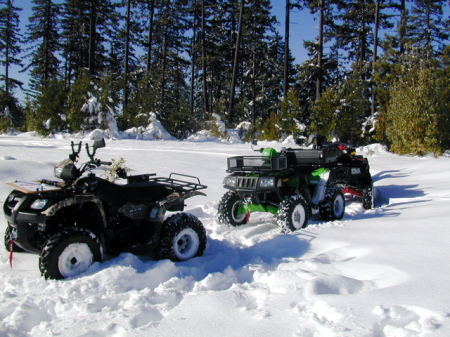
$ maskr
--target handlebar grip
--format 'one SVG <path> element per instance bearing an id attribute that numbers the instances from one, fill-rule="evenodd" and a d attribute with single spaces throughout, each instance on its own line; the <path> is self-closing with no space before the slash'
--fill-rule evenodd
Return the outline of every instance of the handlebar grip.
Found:
<path id="1" fill-rule="evenodd" d="M 105 165 L 109 166 L 112 165 L 112 162 L 99 161 L 100 165 Z"/>

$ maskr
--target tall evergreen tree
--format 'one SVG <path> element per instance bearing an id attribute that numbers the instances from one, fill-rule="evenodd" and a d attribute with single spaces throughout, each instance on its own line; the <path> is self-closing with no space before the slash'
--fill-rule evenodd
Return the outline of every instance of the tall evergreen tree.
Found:
<path id="1" fill-rule="evenodd" d="M 4 73 L 0 75 L 0 81 L 4 82 L 0 88 L 0 131 L 3 131 L 20 126 L 23 118 L 22 109 L 17 99 L 13 96 L 15 87 L 22 86 L 23 83 L 11 77 L 9 74 L 10 67 L 16 65 L 21 67 L 21 61 L 18 56 L 22 51 L 21 47 L 22 39 L 19 28 L 19 13 L 22 9 L 14 6 L 14 0 L 0 0 L 0 60 L 1 64 L 4 68 Z"/>
<path id="2" fill-rule="evenodd" d="M 21 47 L 22 39 L 20 32 L 19 23 L 20 23 L 19 12 L 23 9 L 14 6 L 14 0 L 0 0 L 0 51 L 1 57 L 0 61 L 4 68 L 4 73 L 0 77 L 3 82 L 4 91 L 9 95 L 17 86 L 21 86 L 23 83 L 10 77 L 9 72 L 11 66 L 16 65 L 21 66 L 22 64 L 18 56 L 22 51 Z"/>
<path id="3" fill-rule="evenodd" d="M 312 112 L 311 105 L 315 100 L 320 98 L 321 93 L 328 87 L 336 88 L 340 80 L 339 55 L 339 51 L 336 44 L 336 32 L 335 17 L 337 10 L 336 0 L 297 0 L 294 5 L 298 9 L 303 10 L 308 9 L 313 16 L 314 14 L 319 22 L 317 38 L 313 41 L 304 41 L 304 47 L 308 53 L 309 58 L 301 64 L 297 66 L 297 74 L 294 89 L 297 93 L 302 110 L 302 114 L 297 118 L 304 123 L 309 124 L 311 121 L 310 117 Z"/>
<path id="4" fill-rule="evenodd" d="M 139 47 L 144 47 L 147 52 L 139 61 L 138 67 L 133 71 L 130 92 L 130 105 L 127 109 L 125 118 L 129 124 L 137 115 L 155 112 L 163 123 L 170 133 L 176 134 L 180 127 L 176 120 L 175 114 L 189 107 L 189 90 L 187 82 L 189 63 L 187 57 L 190 46 L 186 33 L 188 26 L 188 2 L 184 0 L 171 1 L 167 0 L 154 1 L 154 7 L 148 6 L 148 2 L 140 1 L 141 16 L 134 16 L 135 22 L 141 21 L 146 29 L 136 33 L 134 39 L 139 43 Z M 151 34 L 151 42 L 149 39 Z"/>
<path id="5" fill-rule="evenodd" d="M 29 25 L 27 25 L 27 42 L 32 43 L 31 52 L 28 56 L 30 58 L 30 62 L 24 70 L 31 69 L 30 74 L 30 87 L 37 90 L 41 87 L 46 87 L 50 80 L 55 80 L 59 73 L 59 66 L 60 62 L 56 54 L 60 51 L 59 26 L 59 13 L 60 15 L 59 5 L 57 5 L 51 0 L 33 0 L 32 15 L 29 19 Z"/>
<path id="6" fill-rule="evenodd" d="M 193 92 L 203 94 L 194 96 L 198 106 L 208 107 L 208 112 L 225 113 L 222 107 L 229 98 L 233 60 L 234 54 L 233 54 L 235 42 L 233 33 L 237 27 L 237 14 L 235 6 L 230 1 L 226 0 L 213 1 L 209 0 L 202 0 L 202 28 L 197 37 L 196 47 L 193 50 L 198 53 L 196 60 L 202 63 L 197 65 L 197 69 L 201 69 L 198 75 L 200 77 L 194 85 L 197 85 L 199 89 Z M 207 89 L 206 95 L 202 90 Z"/>
<path id="7" fill-rule="evenodd" d="M 236 100 L 241 108 L 237 110 L 233 118 L 227 117 L 233 126 L 242 121 L 251 120 L 255 110 L 259 113 L 263 121 L 269 117 L 271 113 L 276 113 L 279 107 L 279 99 L 282 93 L 283 83 L 284 45 L 275 29 L 276 19 L 271 13 L 270 2 L 265 0 L 246 1 L 243 20 L 241 50 L 238 65 L 237 91 L 239 94 Z M 289 57 L 288 72 L 292 74 L 292 58 Z"/>
<path id="8" fill-rule="evenodd" d="M 67 85 L 72 83 L 74 79 L 78 78 L 82 69 L 89 69 L 92 76 L 99 75 L 107 67 L 106 50 L 108 44 L 112 38 L 112 34 L 117 26 L 117 14 L 115 9 L 116 5 L 110 0 L 66 0 L 63 7 L 61 23 L 62 31 L 63 56 L 65 60 L 65 76 Z"/>
<path id="9" fill-rule="evenodd" d="M 369 61 L 371 56 L 371 47 L 373 42 L 373 38 L 371 26 L 374 21 L 374 14 L 375 6 L 373 0 L 355 0 L 357 1 L 346 2 L 338 5 L 341 12 L 336 18 L 343 23 L 336 25 L 337 40 L 338 44 L 347 54 L 347 60 L 355 62 L 355 61 L 364 62 Z"/>
<path id="10" fill-rule="evenodd" d="M 410 41 L 415 45 L 418 50 L 422 50 L 423 56 L 435 56 L 439 55 L 448 43 L 450 19 L 448 18 L 444 18 L 443 7 L 447 1 L 443 0 L 415 0 L 410 12 L 411 12 L 406 29 L 407 29 L 406 34 Z"/>

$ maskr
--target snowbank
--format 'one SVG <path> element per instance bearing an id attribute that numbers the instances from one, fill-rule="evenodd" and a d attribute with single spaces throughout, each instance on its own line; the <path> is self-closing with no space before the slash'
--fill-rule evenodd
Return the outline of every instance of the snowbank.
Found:
<path id="1" fill-rule="evenodd" d="M 135 174 L 155 172 L 161 175 L 174 171 L 197 176 L 208 186 L 207 196 L 188 199 L 186 211 L 198 216 L 207 229 L 208 245 L 204 256 L 181 263 L 154 260 L 152 252 L 139 256 L 126 253 L 94 266 L 82 276 L 62 281 L 46 281 L 39 276 L 37 255 L 16 253 L 13 258 L 13 269 L 9 265 L 9 254 L 5 250 L 0 255 L 0 304 L 0 336 L 212 336 L 312 336 L 317 337 L 340 336 L 392 337 L 407 336 L 450 336 L 449 236 L 448 205 L 450 198 L 450 158 L 419 158 L 396 156 L 377 146 L 359 149 L 362 154 L 373 151 L 369 159 L 377 193 L 383 197 L 372 210 L 364 210 L 357 198 L 346 200 L 346 213 L 341 221 L 324 222 L 314 216 L 306 229 L 286 235 L 279 234 L 275 218 L 267 214 L 255 212 L 247 225 L 231 228 L 218 224 L 216 217 L 218 200 L 227 191 L 222 188 L 227 156 L 253 154 L 248 144 L 198 141 L 194 142 L 164 141 L 146 142 L 129 139 L 106 141 L 106 147 L 98 150 L 97 156 L 103 160 L 124 157 Z M 52 179 L 53 165 L 68 156 L 71 139 L 41 139 L 30 134 L 0 135 L 0 175 L 4 182 L 45 178 Z M 5 185 L 0 185 L 0 203 L 11 190 Z M 261 142 L 262 146 L 272 146 L 280 150 L 286 144 Z M 5 230 L 6 223 L 3 216 L 0 220 L 0 230 Z"/>

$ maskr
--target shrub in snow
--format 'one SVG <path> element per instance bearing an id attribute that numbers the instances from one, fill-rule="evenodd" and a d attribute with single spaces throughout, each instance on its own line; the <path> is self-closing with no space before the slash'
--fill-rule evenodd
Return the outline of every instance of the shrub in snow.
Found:
<path id="1" fill-rule="evenodd" d="M 218 114 L 212 113 L 211 115 L 212 119 L 207 124 L 210 130 L 202 130 L 192 135 L 187 138 L 188 141 L 213 141 L 218 140 L 233 143 L 238 143 L 242 142 L 241 138 L 241 134 L 246 127 L 248 132 L 248 126 L 251 123 L 245 122 L 239 124 L 237 129 L 226 129 L 225 124 L 221 119 L 221 118 Z M 244 134 L 247 132 L 245 130 Z"/>
<path id="2" fill-rule="evenodd" d="M 155 113 L 149 113 L 149 123 L 147 127 L 134 127 L 129 129 L 125 131 L 129 138 L 148 140 L 175 140 L 175 138 L 168 132 L 157 118 Z"/>

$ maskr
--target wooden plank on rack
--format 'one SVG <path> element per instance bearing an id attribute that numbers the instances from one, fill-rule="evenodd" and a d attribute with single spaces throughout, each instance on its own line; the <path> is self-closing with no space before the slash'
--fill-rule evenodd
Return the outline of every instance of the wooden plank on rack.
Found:
<path id="1" fill-rule="evenodd" d="M 27 194 L 46 192 L 52 191 L 56 191 L 61 189 L 60 187 L 44 184 L 37 182 L 15 181 L 17 182 L 8 183 L 4 183 L 8 186 L 12 188 L 20 191 Z"/>

